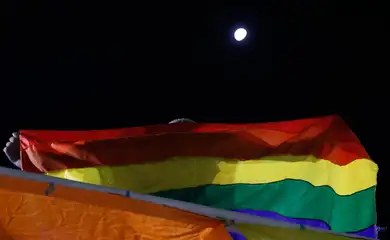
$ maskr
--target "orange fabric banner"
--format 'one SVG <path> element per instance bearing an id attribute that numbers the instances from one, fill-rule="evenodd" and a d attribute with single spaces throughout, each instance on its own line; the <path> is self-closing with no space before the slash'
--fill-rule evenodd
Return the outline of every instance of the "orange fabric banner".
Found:
<path id="1" fill-rule="evenodd" d="M 87 240 L 91 239 L 98 240 L 108 239 L 129 240 L 171 240 L 175 239 L 184 240 L 227 240 L 231 238 L 220 221 L 175 209 L 142 201 L 111 194 L 67 187 L 59 185 L 50 185 L 46 183 L 26 180 L 14 177 L 0 176 L 0 239 L 4 240 L 19 239 L 24 240 L 47 239 L 66 240 L 70 239 Z"/>

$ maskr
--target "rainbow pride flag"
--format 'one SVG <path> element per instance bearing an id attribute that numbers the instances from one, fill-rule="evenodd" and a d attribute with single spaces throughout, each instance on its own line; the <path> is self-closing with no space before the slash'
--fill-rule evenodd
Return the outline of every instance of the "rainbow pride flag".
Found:
<path id="1" fill-rule="evenodd" d="M 355 135 L 339 116 L 328 116 L 319 118 L 259 124 L 207 124 L 185 123 L 110 130 L 68 131 L 45 131 L 25 130 L 21 131 L 22 155 L 22 167 L 24 171 L 43 173 L 51 176 L 134 191 L 213 207 L 237 211 L 245 213 L 343 233 L 352 233 L 363 237 L 376 238 L 376 216 L 375 199 L 376 179 L 378 167 L 371 159 Z"/>

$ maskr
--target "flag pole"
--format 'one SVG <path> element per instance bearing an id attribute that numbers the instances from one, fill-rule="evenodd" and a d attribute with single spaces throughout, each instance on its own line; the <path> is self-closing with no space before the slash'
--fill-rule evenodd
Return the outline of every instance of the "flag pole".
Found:
<path id="1" fill-rule="evenodd" d="M 3 175 L 35 181 L 61 185 L 68 187 L 76 188 L 114 194 L 120 195 L 143 201 L 161 205 L 186 211 L 216 219 L 218 219 L 235 223 L 254 224 L 266 225 L 267 226 L 301 229 L 303 227 L 299 224 L 290 223 L 283 221 L 270 219 L 262 217 L 231 211 L 223 209 L 219 209 L 202 205 L 170 199 L 144 194 L 137 193 L 126 190 L 92 184 L 54 177 L 41 174 L 25 172 L 8 168 L 0 167 L 0 175 Z M 347 237 L 361 239 L 374 239 L 355 235 L 343 233 L 336 233 L 329 230 L 310 227 L 308 226 L 303 226 L 308 230 L 327 233 Z"/>

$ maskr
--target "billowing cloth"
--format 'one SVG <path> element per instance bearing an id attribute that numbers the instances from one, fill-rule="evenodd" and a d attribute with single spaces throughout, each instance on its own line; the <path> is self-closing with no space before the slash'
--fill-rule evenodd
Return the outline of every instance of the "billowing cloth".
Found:
<path id="1" fill-rule="evenodd" d="M 49 184 L 42 182 L 38 182 L 5 176 L 0 176 L 0 239 L 5 240 L 17 239 L 26 240 L 50 239 L 63 240 L 75 239 L 84 240 L 101 240 L 105 239 L 124 240 L 134 240 L 138 239 L 153 240 L 227 240 L 231 239 L 224 226 L 220 221 L 175 209 L 111 194 L 55 185 L 48 194 Z"/>
<path id="2" fill-rule="evenodd" d="M 376 220 L 375 197 L 376 178 L 378 167 L 371 159 L 355 135 L 338 115 L 328 117 L 260 124 L 204 124 L 186 123 L 113 130 L 78 131 L 21 131 L 22 155 L 22 167 L 24 171 L 41 172 L 50 175 L 73 180 L 120 188 L 221 208 L 327 229 L 337 232 L 350 232 L 363 236 L 376 238 L 375 224 Z"/>

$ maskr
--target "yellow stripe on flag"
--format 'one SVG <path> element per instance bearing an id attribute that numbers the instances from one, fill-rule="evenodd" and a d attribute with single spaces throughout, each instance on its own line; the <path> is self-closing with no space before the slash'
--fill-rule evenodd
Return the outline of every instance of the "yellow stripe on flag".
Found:
<path id="1" fill-rule="evenodd" d="M 345 166 L 339 166 L 327 160 L 318 159 L 313 156 L 267 156 L 262 158 L 245 161 L 229 160 L 213 157 L 174 157 L 161 162 L 120 166 L 106 166 L 64 170 L 48 173 L 48 175 L 78 181 L 130 190 L 142 193 L 151 193 L 168 190 L 195 187 L 208 184 L 228 185 L 233 184 L 262 184 L 275 182 L 287 179 L 303 180 L 315 186 L 330 186 L 338 195 L 349 195 L 376 185 L 377 166 L 373 161 L 366 159 L 358 159 Z"/>

